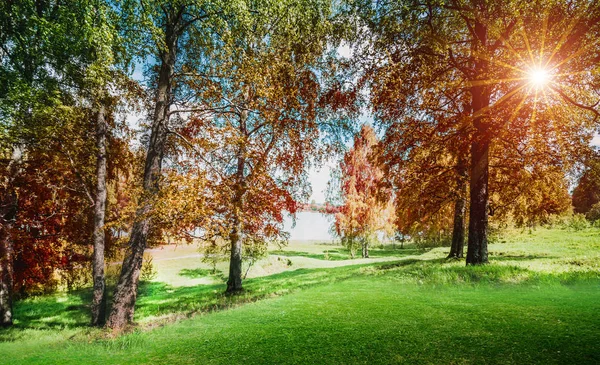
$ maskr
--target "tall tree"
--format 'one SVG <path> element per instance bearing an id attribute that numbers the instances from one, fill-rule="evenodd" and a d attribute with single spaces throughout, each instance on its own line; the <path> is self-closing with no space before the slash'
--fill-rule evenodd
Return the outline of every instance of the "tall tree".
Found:
<path id="1" fill-rule="evenodd" d="M 242 264 L 244 256 L 249 256 L 252 250 L 263 251 L 268 241 L 287 241 L 287 234 L 283 230 L 283 212 L 295 213 L 298 201 L 306 200 L 308 193 L 306 168 L 319 159 L 330 145 L 321 144 L 326 138 L 335 139 L 344 124 L 328 119 L 324 92 L 321 88 L 318 70 L 323 70 L 327 38 L 331 28 L 329 18 L 332 10 L 330 1 L 307 0 L 264 3 L 251 1 L 243 2 L 234 16 L 228 18 L 219 47 L 204 55 L 197 55 L 188 69 L 199 71 L 184 74 L 185 83 L 205 105 L 195 112 L 188 128 L 181 128 L 178 133 L 188 140 L 195 150 L 203 151 L 198 162 L 207 173 L 212 198 L 207 203 L 213 213 L 210 219 L 197 224 L 204 229 L 203 238 L 215 244 L 209 248 L 228 251 L 230 264 L 227 293 L 241 292 L 243 275 Z"/>
<path id="2" fill-rule="evenodd" d="M 106 301 L 104 268 L 105 264 L 105 246 L 106 240 L 105 223 L 105 217 L 107 206 L 108 155 L 107 150 L 111 129 L 108 120 L 114 120 L 111 115 L 115 112 L 118 103 L 131 98 L 132 92 L 139 88 L 124 75 L 128 64 L 133 55 L 127 54 L 133 51 L 132 40 L 125 41 L 132 35 L 126 34 L 121 34 L 117 31 L 119 14 L 113 5 L 103 0 L 91 1 L 88 7 L 87 12 L 91 26 L 90 32 L 85 34 L 92 54 L 92 62 L 85 70 L 85 77 L 81 86 L 80 95 L 93 110 L 96 160 L 93 224 L 92 238 L 93 242 L 92 267 L 92 275 L 93 289 L 91 307 L 91 324 L 96 326 L 103 325 L 105 321 Z"/>
<path id="3" fill-rule="evenodd" d="M 187 57 L 192 51 L 191 46 L 207 47 L 210 40 L 218 35 L 218 29 L 211 29 L 209 25 L 217 25 L 214 20 L 222 16 L 223 11 L 216 1 L 165 1 L 157 0 L 147 3 L 125 1 L 123 5 L 123 14 L 129 31 L 137 31 L 140 38 L 141 55 L 154 55 L 157 61 L 156 77 L 153 83 L 154 91 L 154 109 L 152 115 L 142 182 L 143 190 L 138 206 L 120 276 L 115 292 L 111 311 L 107 323 L 108 328 L 121 329 L 133 320 L 138 285 L 144 250 L 147 244 L 147 240 L 152 228 L 152 216 L 153 202 L 158 195 L 163 161 L 166 152 L 169 133 L 169 117 L 178 110 L 173 110 L 184 97 L 173 92 L 177 87 L 175 77 L 179 65 L 183 63 L 181 59 Z"/>
<path id="4" fill-rule="evenodd" d="M 389 80 L 387 88 L 381 88 L 378 94 L 384 97 L 393 92 L 396 85 L 420 83 L 424 80 L 437 85 L 438 95 L 465 93 L 468 97 L 468 113 L 467 124 L 470 159 L 469 227 L 467 264 L 479 264 L 487 262 L 487 234 L 490 192 L 489 187 L 490 152 L 498 140 L 527 140 L 532 147 L 542 138 L 528 130 L 537 124 L 555 127 L 549 128 L 554 135 L 553 148 L 560 149 L 562 159 L 583 152 L 568 146 L 567 139 L 578 147 L 585 148 L 576 136 L 589 140 L 598 111 L 593 108 L 595 96 L 590 92 L 597 78 L 592 71 L 597 66 L 597 54 L 600 8 L 596 2 L 577 3 L 513 1 L 506 3 L 479 1 L 433 1 L 419 2 L 410 0 L 405 2 L 364 3 L 359 6 L 363 14 L 367 14 L 367 25 L 384 51 L 376 65 L 377 69 L 402 70 L 407 63 L 420 72 L 388 73 L 390 78 L 401 75 L 407 78 Z M 435 117 L 425 109 L 418 107 L 404 112 L 423 124 L 435 123 Z M 423 99 L 423 88 L 416 93 L 401 94 L 401 100 L 412 100 L 417 107 Z M 578 114 L 577 122 L 569 121 L 566 117 L 569 112 Z M 509 129 L 519 125 L 519 132 Z"/>
<path id="5" fill-rule="evenodd" d="M 69 92 L 83 79 L 82 66 L 89 64 L 91 58 L 84 34 L 90 29 L 85 20 L 88 2 L 71 2 L 67 4 L 51 1 L 26 1 L 21 2 L 3 2 L 0 9 L 0 77 L 2 86 L 0 90 L 0 115 L 3 152 L 16 158 L 9 161 L 2 187 L 4 218 L 0 241 L 4 245 L 1 251 L 7 255 L 14 251 L 14 243 L 11 235 L 18 212 L 20 194 L 15 184 L 21 177 L 19 172 L 24 170 L 21 166 L 28 156 L 33 156 L 32 149 L 42 147 L 41 141 L 55 133 L 62 120 L 73 115 L 72 108 L 75 104 Z M 1 274 L 4 281 L 12 277 L 10 257 L 0 258 L 6 267 Z M 10 307 L 10 300 L 1 300 L 0 311 L 8 313 L 6 308 Z M 10 297 L 10 285 L 3 284 L 5 297 Z M 10 316 L 3 316 L 3 324 L 11 324 Z"/>

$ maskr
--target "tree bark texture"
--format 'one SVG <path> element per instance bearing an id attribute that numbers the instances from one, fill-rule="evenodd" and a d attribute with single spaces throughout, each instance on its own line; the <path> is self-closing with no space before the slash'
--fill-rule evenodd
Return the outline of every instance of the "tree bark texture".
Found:
<path id="1" fill-rule="evenodd" d="M 481 57 L 476 57 L 475 66 L 476 73 L 480 79 L 475 81 L 471 87 L 472 105 L 472 111 L 474 131 L 471 143 L 471 160 L 469 226 L 468 244 L 466 264 L 471 265 L 483 264 L 488 262 L 488 254 L 487 243 L 489 192 L 488 186 L 489 172 L 489 151 L 491 139 L 489 133 L 489 127 L 487 115 L 490 102 L 490 91 L 483 81 L 487 78 L 489 69 L 488 61 Z M 474 30 L 477 37 L 474 54 L 478 54 L 486 46 L 487 30 L 485 26 L 479 22 L 475 22 Z"/>
<path id="2" fill-rule="evenodd" d="M 104 255 L 105 247 L 105 232 L 104 228 L 107 193 L 106 181 L 107 175 L 107 166 L 106 143 L 107 125 L 105 119 L 106 108 L 100 103 L 96 117 L 96 134 L 97 156 L 97 167 L 96 171 L 97 181 L 95 202 L 94 209 L 94 219 L 93 242 L 94 249 L 92 262 L 93 282 L 93 290 L 91 306 L 91 324 L 94 326 L 100 326 L 104 324 L 105 320 L 106 302 L 105 285 L 105 259 Z"/>
<path id="3" fill-rule="evenodd" d="M 239 147 L 237 159 L 236 178 L 235 194 L 233 204 L 233 225 L 230 237 L 231 248 L 229 274 L 226 293 L 235 293 L 243 290 L 242 283 L 242 261 L 243 239 L 243 230 L 242 215 L 244 203 L 244 197 L 246 189 L 246 181 L 244 172 L 246 164 L 246 155 L 245 141 L 241 141 L 242 145 Z M 246 127 L 247 111 L 242 111 L 240 119 L 240 132 L 245 138 L 246 134 Z"/>
<path id="4" fill-rule="evenodd" d="M 174 69 L 177 53 L 177 47 L 180 23 L 183 11 L 179 11 L 177 17 L 168 19 L 165 32 L 165 38 L 166 50 L 160 53 L 161 64 L 158 77 L 155 107 L 143 178 L 143 192 L 136 214 L 125 259 L 124 259 L 118 284 L 116 288 L 111 311 L 107 323 L 107 327 L 117 330 L 121 329 L 133 320 L 139 278 L 145 249 L 152 222 L 149 214 L 152 208 L 152 201 L 158 193 L 163 156 L 168 133 L 168 118 L 169 106 L 172 96 L 171 86 L 173 81 Z"/>
<path id="5" fill-rule="evenodd" d="M 451 250 L 447 258 L 463 258 L 465 235 L 465 222 L 466 204 L 467 182 L 467 169 L 465 157 L 459 154 L 457 165 L 457 196 L 455 202 L 453 226 L 453 232 Z"/>
<path id="6" fill-rule="evenodd" d="M 13 325 L 13 307 L 12 296 L 13 286 L 13 276 L 14 246 L 12 238 L 12 232 L 18 209 L 18 197 L 17 192 L 14 188 L 14 182 L 19 172 L 23 152 L 20 146 L 14 145 L 12 156 L 7 169 L 6 179 L 0 192 L 0 294 L 0 326 L 7 327 Z"/>
<path id="7" fill-rule="evenodd" d="M 7 327 L 13 325 L 13 311 L 12 300 L 13 278 L 13 245 L 11 233 L 16 215 L 16 207 L 17 197 L 15 191 L 4 193 L 2 204 L 2 215 L 0 225 L 0 326 Z"/>

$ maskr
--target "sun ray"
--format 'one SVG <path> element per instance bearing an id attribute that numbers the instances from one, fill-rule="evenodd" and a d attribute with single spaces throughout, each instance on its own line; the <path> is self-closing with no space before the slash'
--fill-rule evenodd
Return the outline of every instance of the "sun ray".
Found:
<path id="1" fill-rule="evenodd" d="M 525 84 L 517 86 L 515 88 L 504 95 L 494 103 L 487 106 L 474 113 L 471 117 L 472 118 L 476 118 L 483 115 L 492 109 L 500 105 L 524 88 L 525 88 Z"/>
<path id="2" fill-rule="evenodd" d="M 526 64 L 527 62 L 522 58 L 521 54 L 514 49 L 510 43 L 506 42 L 507 43 L 504 43 L 507 47 L 509 51 L 513 53 L 521 62 L 521 63 Z M 510 67 L 517 69 L 519 69 L 518 68 L 511 65 Z"/>
<path id="3" fill-rule="evenodd" d="M 481 86 L 494 85 L 511 82 L 517 81 L 521 81 L 527 78 L 523 77 L 519 77 L 521 78 L 511 78 L 497 79 L 477 80 L 471 82 L 472 87 L 473 86 Z"/>
<path id="4" fill-rule="evenodd" d="M 524 93 L 523 97 L 515 109 L 511 114 L 506 124 L 509 125 L 516 119 L 518 113 L 525 104 L 526 99 L 527 101 L 528 95 Z"/>
<path id="5" fill-rule="evenodd" d="M 527 73 L 524 70 L 516 66 L 514 66 L 502 61 L 494 59 L 491 59 L 490 62 L 497 65 L 502 66 L 509 69 L 523 73 Z"/>
<path id="6" fill-rule="evenodd" d="M 561 37 L 556 44 L 552 52 L 548 58 L 545 66 L 547 67 L 553 59 L 554 57 L 558 52 L 563 44 L 565 43 L 568 36 L 574 28 L 579 21 L 580 20 L 580 16 L 578 15 L 573 17 L 572 17 L 571 21 L 567 27 L 567 29 L 562 33 Z"/>
<path id="7" fill-rule="evenodd" d="M 526 87 L 526 85 L 522 84 L 510 91 L 505 94 L 499 99 L 494 103 L 489 106 L 490 109 L 499 106 L 509 99 L 514 95 Z"/>
<path id="8" fill-rule="evenodd" d="M 543 89 L 542 92 L 543 100 L 544 98 L 545 105 L 550 106 L 551 104 L 551 103 L 548 96 L 547 90 Z M 548 111 L 549 109 L 552 118 L 550 119 L 553 120 L 557 120 L 555 110 L 554 108 L 547 108 Z"/>
<path id="9" fill-rule="evenodd" d="M 596 42 L 591 42 L 581 47 L 575 52 L 574 52 L 553 66 L 552 65 L 553 70 L 563 65 L 573 59 L 579 56 L 585 52 L 589 50 L 589 48 L 590 48 L 594 46 L 598 46 L 598 41 Z"/>
<path id="10" fill-rule="evenodd" d="M 558 73 L 554 74 L 555 77 L 575 76 L 580 75 L 589 74 L 589 70 L 581 70 L 583 71 L 570 72 Z"/>
<path id="11" fill-rule="evenodd" d="M 542 22 L 542 23 L 541 44 L 539 48 L 539 60 L 541 60 L 544 58 L 545 42 L 548 25 L 548 17 L 546 13 L 543 17 Z"/>
<path id="12" fill-rule="evenodd" d="M 532 113 L 530 120 L 532 123 L 535 122 L 537 116 L 536 114 L 537 110 L 538 94 L 538 90 L 536 90 L 534 96 L 534 102 L 533 106 Z"/>
<path id="13" fill-rule="evenodd" d="M 534 58 L 533 51 L 531 48 L 527 35 L 523 28 L 521 28 L 521 33 L 529 55 L 531 63 L 533 63 L 535 62 Z"/>

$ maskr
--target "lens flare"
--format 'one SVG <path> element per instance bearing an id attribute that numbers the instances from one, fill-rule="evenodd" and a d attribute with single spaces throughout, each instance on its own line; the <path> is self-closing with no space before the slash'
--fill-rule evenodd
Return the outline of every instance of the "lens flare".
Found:
<path id="1" fill-rule="evenodd" d="M 548 83 L 550 79 L 550 75 L 548 71 L 548 70 L 541 68 L 533 68 L 535 69 L 531 69 L 528 75 L 529 81 L 534 87 L 539 88 L 543 87 L 544 86 Z"/>

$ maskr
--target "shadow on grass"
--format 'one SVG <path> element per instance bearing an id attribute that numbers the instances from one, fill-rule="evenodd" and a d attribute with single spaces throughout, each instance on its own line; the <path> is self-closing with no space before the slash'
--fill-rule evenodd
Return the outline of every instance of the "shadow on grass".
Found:
<path id="1" fill-rule="evenodd" d="M 189 287 L 173 287 L 165 283 L 157 282 L 141 282 L 138 289 L 138 299 L 136 304 L 135 321 L 142 322 L 168 317 L 172 318 L 187 317 L 200 312 L 208 312 L 231 307 L 269 297 L 283 294 L 306 287 L 343 280 L 356 274 L 357 267 L 361 265 L 326 270 L 318 269 L 300 269 L 281 273 L 265 277 L 244 280 L 244 292 L 231 296 L 224 293 L 226 284 L 200 285 Z M 90 319 L 89 306 L 91 299 L 91 288 L 82 290 L 24 299 L 16 302 L 14 308 L 15 323 L 13 327 L 0 330 L 0 342 L 15 341 L 26 335 L 25 330 L 54 330 L 87 327 Z M 189 275 L 202 274 L 191 269 Z M 108 288 L 107 293 L 112 294 L 113 288 Z"/>
<path id="2" fill-rule="evenodd" d="M 87 326 L 90 320 L 89 305 L 91 298 L 91 289 L 86 289 L 63 293 L 29 298 L 15 302 L 13 312 L 14 324 L 11 328 L 0 329 L 0 342 L 8 342 L 15 341 L 25 336 L 24 330 L 28 329 L 43 330 L 52 330 Z"/>
<path id="3" fill-rule="evenodd" d="M 520 255 L 508 254 L 501 252 L 497 253 L 491 252 L 489 254 L 489 261 L 525 261 L 539 259 L 557 259 L 561 258 L 557 256 L 543 255 L 524 255 L 526 254 Z"/>
<path id="4" fill-rule="evenodd" d="M 228 295 L 224 293 L 226 288 L 224 284 L 206 285 L 201 285 L 190 287 L 172 287 L 163 283 L 146 283 L 140 287 L 139 295 L 135 313 L 137 321 L 143 321 L 152 317 L 167 317 L 175 314 L 179 317 L 188 317 L 197 313 L 213 311 L 233 307 L 245 303 L 252 302 L 269 297 L 273 297 L 308 287 L 325 284 L 347 279 L 358 274 L 359 267 L 366 265 L 356 265 L 329 269 L 299 269 L 280 273 L 264 277 L 248 279 L 244 281 L 244 291 L 236 295 Z"/>
<path id="5" fill-rule="evenodd" d="M 179 271 L 178 275 L 181 276 L 187 277 L 192 279 L 196 278 L 211 277 L 221 279 L 223 279 L 223 273 L 219 271 L 215 271 L 208 269 L 196 268 L 198 269 L 183 269 Z"/>

